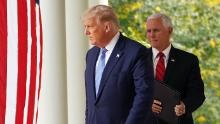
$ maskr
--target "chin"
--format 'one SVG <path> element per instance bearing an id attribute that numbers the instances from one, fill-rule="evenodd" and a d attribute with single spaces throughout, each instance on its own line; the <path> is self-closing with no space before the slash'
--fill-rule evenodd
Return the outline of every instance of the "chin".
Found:
<path id="1" fill-rule="evenodd" d="M 91 41 L 90 39 L 90 44 L 92 45 L 96 45 L 96 42 L 95 41 Z"/>
<path id="2" fill-rule="evenodd" d="M 156 44 L 151 44 L 152 47 L 157 48 L 159 46 Z"/>

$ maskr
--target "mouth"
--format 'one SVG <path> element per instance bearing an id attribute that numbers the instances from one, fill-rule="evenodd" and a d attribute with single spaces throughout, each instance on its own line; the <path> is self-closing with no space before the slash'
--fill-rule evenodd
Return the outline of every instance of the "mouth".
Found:
<path id="1" fill-rule="evenodd" d="M 92 41 L 93 43 L 94 39 L 90 37 L 88 38 L 91 43 Z"/>
<path id="2" fill-rule="evenodd" d="M 92 39 L 88 37 L 88 41 L 92 41 Z"/>
<path id="3" fill-rule="evenodd" d="M 158 40 L 154 39 L 155 40 L 150 40 L 153 42 L 158 42 Z"/>

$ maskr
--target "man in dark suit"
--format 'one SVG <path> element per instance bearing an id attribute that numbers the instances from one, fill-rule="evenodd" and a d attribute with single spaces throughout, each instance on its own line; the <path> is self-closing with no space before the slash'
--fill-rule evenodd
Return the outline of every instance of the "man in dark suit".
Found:
<path id="1" fill-rule="evenodd" d="M 176 114 L 179 118 L 180 124 L 193 124 L 192 112 L 194 112 L 197 108 L 201 106 L 205 99 L 204 90 L 204 86 L 203 82 L 201 78 L 198 58 L 194 55 L 190 53 L 177 49 L 172 46 L 170 42 L 170 38 L 173 30 L 171 19 L 167 16 L 163 14 L 154 14 L 148 17 L 146 27 L 147 25 L 147 37 L 152 47 L 149 51 L 149 58 L 152 63 L 152 67 L 154 71 L 155 79 L 157 80 L 164 81 L 169 87 L 178 91 L 181 93 L 181 100 L 179 105 L 177 105 L 173 108 Z M 156 118 L 156 113 L 160 113 L 163 109 L 163 104 L 161 101 L 154 99 L 152 106 L 152 111 L 155 115 L 153 119 L 155 124 L 168 124 L 164 122 L 157 117 Z"/>
<path id="2" fill-rule="evenodd" d="M 146 122 L 147 118 L 146 113 L 150 113 L 151 109 L 152 99 L 152 91 L 153 73 L 147 65 L 146 54 L 146 48 L 140 44 L 122 35 L 119 31 L 119 24 L 116 16 L 111 7 L 103 5 L 98 5 L 91 8 L 86 11 L 83 17 L 83 21 L 85 29 L 84 32 L 89 39 L 91 44 L 95 46 L 88 51 L 86 58 L 85 83 L 86 83 L 86 124 L 150 124 L 150 122 Z"/>

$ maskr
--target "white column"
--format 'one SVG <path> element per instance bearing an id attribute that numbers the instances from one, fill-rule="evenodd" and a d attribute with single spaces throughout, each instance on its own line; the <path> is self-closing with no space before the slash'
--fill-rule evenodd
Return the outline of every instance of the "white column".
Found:
<path id="1" fill-rule="evenodd" d="M 43 57 L 42 80 L 42 84 L 40 100 L 39 107 L 39 111 L 38 124 L 67 124 L 67 102 L 66 70 L 66 59 L 65 28 L 65 2 L 62 0 L 41 0 L 40 2 L 42 12 L 43 34 L 44 39 L 43 48 Z"/>
<path id="2" fill-rule="evenodd" d="M 99 3 L 104 5 L 108 5 L 108 0 L 99 0 Z"/>
<path id="3" fill-rule="evenodd" d="M 90 7 L 98 4 L 108 5 L 108 0 L 87 0 L 89 1 L 89 5 Z"/>
<path id="4" fill-rule="evenodd" d="M 83 13 L 87 8 L 87 0 L 67 0 L 65 1 L 66 13 L 66 42 L 67 64 L 67 76 L 68 106 L 68 124 L 84 124 L 85 122 L 85 83 L 84 78 L 85 62 L 86 52 L 88 49 L 88 42 L 83 33 L 83 25 L 82 20 L 81 18 Z"/>

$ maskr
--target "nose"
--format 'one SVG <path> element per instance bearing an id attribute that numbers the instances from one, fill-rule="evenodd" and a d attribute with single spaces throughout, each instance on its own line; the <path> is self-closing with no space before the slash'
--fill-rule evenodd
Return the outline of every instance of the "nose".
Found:
<path id="1" fill-rule="evenodd" d="M 89 35 L 89 32 L 88 27 L 85 27 L 84 32 L 85 35 Z"/>
<path id="2" fill-rule="evenodd" d="M 85 36 L 86 35 L 87 29 L 85 26 L 84 31 Z"/>

